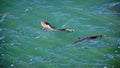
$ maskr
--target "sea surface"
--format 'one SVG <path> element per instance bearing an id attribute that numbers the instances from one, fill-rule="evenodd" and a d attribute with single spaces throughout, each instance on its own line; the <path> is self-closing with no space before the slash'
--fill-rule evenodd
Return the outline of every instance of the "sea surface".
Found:
<path id="1" fill-rule="evenodd" d="M 118 0 L 0 0 L 0 68 L 120 68 L 120 1 Z M 60 29 L 64 28 L 68 28 L 75 29 L 75 31 L 74 32 L 56 31 L 52 31 L 48 29 L 44 30 L 43 29 L 40 23 L 41 19 L 46 21 L 53 26 Z M 80 38 L 84 38 L 90 36 L 99 35 L 97 34 L 101 34 L 104 36 L 101 38 L 97 38 L 90 41 L 86 40 L 73 44 L 73 42 L 74 42 Z"/>

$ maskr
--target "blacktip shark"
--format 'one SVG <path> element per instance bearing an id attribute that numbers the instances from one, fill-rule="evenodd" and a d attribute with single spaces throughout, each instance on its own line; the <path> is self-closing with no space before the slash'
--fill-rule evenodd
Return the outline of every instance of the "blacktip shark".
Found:
<path id="1" fill-rule="evenodd" d="M 75 30 L 73 29 L 69 29 L 67 28 L 63 29 L 59 29 L 55 28 L 52 26 L 47 22 L 43 20 L 42 19 L 41 24 L 44 29 L 46 29 L 46 28 L 51 30 L 54 31 L 64 31 L 71 32 Z"/>
<path id="2" fill-rule="evenodd" d="M 101 34 L 98 35 L 85 37 L 86 38 L 80 38 L 74 42 L 72 43 L 76 43 L 86 40 L 90 41 L 94 39 L 103 37 L 103 35 Z"/>

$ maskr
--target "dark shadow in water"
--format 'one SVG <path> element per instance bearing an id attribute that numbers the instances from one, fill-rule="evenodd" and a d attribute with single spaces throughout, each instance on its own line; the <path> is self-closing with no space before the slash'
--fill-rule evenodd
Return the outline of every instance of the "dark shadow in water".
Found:
<path id="1" fill-rule="evenodd" d="M 116 13 L 116 16 L 120 17 L 120 1 L 118 0 L 113 0 L 109 1 L 108 3 L 106 3 L 105 7 L 112 12 Z"/>
<path id="2" fill-rule="evenodd" d="M 115 12 L 120 13 L 120 2 L 115 2 L 117 3 L 111 3 L 111 5 L 108 9 Z M 113 4 L 113 5 L 112 6 L 112 4 Z"/>

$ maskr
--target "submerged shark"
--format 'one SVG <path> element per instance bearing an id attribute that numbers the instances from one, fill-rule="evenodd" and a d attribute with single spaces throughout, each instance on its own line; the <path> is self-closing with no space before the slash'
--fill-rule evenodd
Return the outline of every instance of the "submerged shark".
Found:
<path id="1" fill-rule="evenodd" d="M 90 41 L 94 39 L 103 37 L 103 35 L 101 34 L 98 35 L 85 37 L 86 38 L 80 38 L 74 42 L 72 43 L 76 43 L 81 42 L 85 40 L 89 40 Z"/>

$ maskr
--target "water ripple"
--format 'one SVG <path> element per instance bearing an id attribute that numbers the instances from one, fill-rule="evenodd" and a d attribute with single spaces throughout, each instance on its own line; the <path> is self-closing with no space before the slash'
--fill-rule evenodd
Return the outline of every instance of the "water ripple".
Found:
<path id="1" fill-rule="evenodd" d="M 5 36 L 1 36 L 0 39 L 1 40 L 5 39 Z"/>

